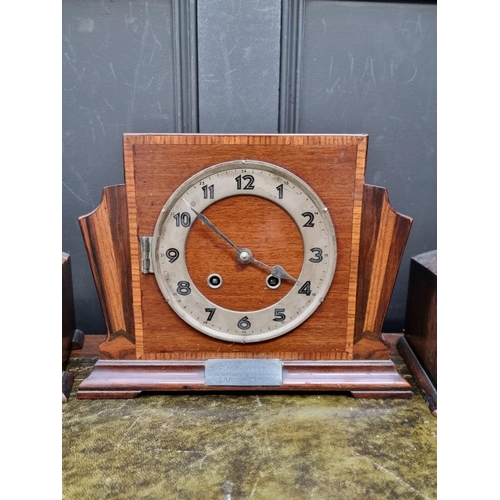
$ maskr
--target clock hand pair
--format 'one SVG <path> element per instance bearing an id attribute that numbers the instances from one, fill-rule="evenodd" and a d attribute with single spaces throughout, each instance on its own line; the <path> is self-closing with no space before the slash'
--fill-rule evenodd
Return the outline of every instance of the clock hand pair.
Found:
<path id="1" fill-rule="evenodd" d="M 244 264 L 253 263 L 269 270 L 274 277 L 280 279 L 287 279 L 297 282 L 299 281 L 288 274 L 282 266 L 278 265 L 272 266 L 272 267 L 254 258 L 252 253 L 249 249 L 245 248 L 240 249 L 226 236 L 205 216 L 193 208 L 184 200 L 185 202 L 202 222 L 205 225 L 211 229 L 237 252 L 237 257 L 238 261 Z"/>

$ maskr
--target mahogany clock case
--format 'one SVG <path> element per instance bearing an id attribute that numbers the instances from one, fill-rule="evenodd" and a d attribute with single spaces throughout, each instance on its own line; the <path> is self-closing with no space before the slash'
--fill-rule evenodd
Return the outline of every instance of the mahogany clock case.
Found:
<path id="1" fill-rule="evenodd" d="M 206 361 L 216 359 L 260 359 L 279 360 L 283 365 L 283 383 L 279 389 L 350 390 L 357 395 L 368 393 L 374 397 L 410 395 L 409 385 L 397 372 L 389 358 L 389 348 L 382 339 L 381 328 L 411 225 L 411 219 L 395 212 L 390 206 L 385 189 L 364 184 L 368 137 L 364 135 L 270 135 L 128 134 L 124 136 L 124 162 L 125 184 L 105 188 L 100 206 L 92 213 L 79 219 L 107 328 L 107 338 L 100 347 L 100 359 L 93 373 L 80 387 L 79 397 L 131 397 L 144 390 L 206 390 L 204 371 Z M 323 302 L 311 317 L 289 333 L 266 341 L 247 344 L 222 341 L 199 332 L 184 322 L 169 306 L 160 291 L 154 275 L 141 272 L 141 237 L 152 235 L 162 207 L 177 187 L 199 171 L 223 162 L 249 159 L 278 165 L 298 176 L 314 190 L 328 209 L 334 224 L 338 253 L 333 282 Z M 254 197 L 239 197 L 237 207 L 225 200 L 210 206 L 210 219 L 215 220 L 238 241 L 255 234 L 257 250 L 273 264 L 278 262 L 298 274 L 303 253 L 296 229 L 281 209 L 274 207 L 270 219 L 275 223 L 266 223 L 267 204 Z M 191 226 L 186 255 L 194 279 L 201 287 L 210 268 L 210 262 L 221 261 L 222 243 L 207 246 L 205 231 L 210 231 L 197 219 Z M 261 290 L 261 269 L 250 269 L 244 290 L 236 285 L 229 286 L 215 297 L 223 306 L 245 311 L 250 296 L 251 308 L 258 308 L 262 299 L 272 303 L 272 292 L 267 299 Z M 230 277 L 238 272 L 236 261 L 228 261 L 225 272 Z M 298 383 L 287 382 L 287 375 L 301 372 Z M 110 384 L 110 370 L 121 377 L 121 382 Z"/>

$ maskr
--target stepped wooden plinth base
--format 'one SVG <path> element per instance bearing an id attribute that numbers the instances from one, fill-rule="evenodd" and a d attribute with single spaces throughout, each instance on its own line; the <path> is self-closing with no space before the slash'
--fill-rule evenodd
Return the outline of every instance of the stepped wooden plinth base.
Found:
<path id="1" fill-rule="evenodd" d="M 80 384 L 77 396 L 81 399 L 116 398 L 133 398 L 142 392 L 205 391 L 227 392 L 236 390 L 253 391 L 309 391 L 350 392 L 354 397 L 365 398 L 410 398 L 412 394 L 411 386 L 398 372 L 391 360 L 315 361 L 283 361 L 283 380 L 280 386 L 239 387 L 231 386 L 210 386 L 205 384 L 205 361 L 185 361 L 99 360 L 90 376 Z"/>

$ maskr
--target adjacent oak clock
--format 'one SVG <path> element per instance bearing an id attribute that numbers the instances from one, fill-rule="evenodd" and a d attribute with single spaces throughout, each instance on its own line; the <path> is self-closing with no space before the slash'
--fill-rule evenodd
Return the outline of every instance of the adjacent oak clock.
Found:
<path id="1" fill-rule="evenodd" d="M 90 376 L 79 385 L 79 398 L 132 397 L 144 391 L 203 390 L 312 390 L 349 391 L 357 397 L 410 397 L 410 386 L 393 365 L 380 332 L 412 221 L 391 209 L 385 189 L 364 184 L 368 137 L 364 135 L 276 135 L 128 134 L 124 136 L 125 184 L 105 188 L 100 206 L 93 212 L 79 219 L 108 331 L 100 350 L 101 357 Z"/>

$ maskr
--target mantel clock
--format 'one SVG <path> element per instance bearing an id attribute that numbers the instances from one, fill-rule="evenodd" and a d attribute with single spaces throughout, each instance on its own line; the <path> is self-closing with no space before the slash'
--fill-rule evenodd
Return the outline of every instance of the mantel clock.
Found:
<path id="1" fill-rule="evenodd" d="M 79 219 L 108 332 L 100 348 L 100 358 L 90 376 L 79 385 L 78 398 L 131 398 L 143 391 L 278 390 L 350 391 L 356 397 L 410 397 L 410 384 L 397 372 L 380 332 L 412 221 L 391 209 L 385 189 L 364 183 L 368 137 L 364 135 L 269 135 L 125 134 L 124 139 L 125 184 L 105 188 L 99 208 Z"/>

